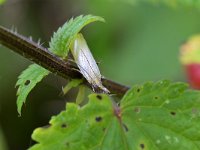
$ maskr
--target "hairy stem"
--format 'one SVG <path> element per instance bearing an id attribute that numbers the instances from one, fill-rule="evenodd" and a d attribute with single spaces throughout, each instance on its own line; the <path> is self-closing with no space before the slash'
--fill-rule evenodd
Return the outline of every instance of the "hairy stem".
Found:
<path id="1" fill-rule="evenodd" d="M 77 78 L 82 78 L 82 76 L 79 72 L 74 69 L 76 67 L 72 62 L 68 61 L 67 62 L 63 60 L 55 55 L 51 53 L 45 48 L 36 43 L 29 39 L 15 32 L 0 26 L 0 43 L 5 46 L 16 52 L 26 58 L 38 64 L 52 72 L 57 74 L 67 79 L 72 78 L 70 79 Z M 125 92 L 130 88 L 110 80 L 106 79 L 102 79 L 103 85 L 113 93 L 120 97 L 125 94 Z M 91 88 L 91 86 L 85 81 L 84 83 Z"/>

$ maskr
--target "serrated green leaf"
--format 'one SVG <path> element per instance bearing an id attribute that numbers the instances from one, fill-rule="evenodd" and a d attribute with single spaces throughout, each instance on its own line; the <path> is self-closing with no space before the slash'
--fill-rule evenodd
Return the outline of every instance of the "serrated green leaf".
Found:
<path id="1" fill-rule="evenodd" d="M 23 103 L 25 103 L 27 97 L 30 92 L 35 86 L 36 84 L 42 80 L 45 76 L 49 74 L 49 71 L 39 66 L 40 65 L 32 64 L 34 65 L 30 65 L 26 70 L 24 70 L 18 78 L 18 80 L 16 84 L 16 86 L 19 86 L 17 92 L 17 97 L 18 95 L 17 102 L 17 110 L 20 115 L 21 115 L 21 110 Z"/>
<path id="2" fill-rule="evenodd" d="M 99 95 L 93 94 L 89 96 L 89 103 L 80 108 L 78 105 L 68 103 L 65 111 L 56 116 L 51 119 L 49 128 L 39 128 L 34 131 L 32 138 L 39 143 L 30 148 L 30 150 L 109 150 L 175 150 L 200 150 L 200 92 L 196 91 L 188 90 L 186 85 L 181 83 L 171 83 L 168 81 L 161 81 L 156 83 L 147 83 L 142 86 L 135 86 L 129 90 L 122 100 L 120 106 L 114 105 L 113 103 L 107 95 Z"/>
<path id="3" fill-rule="evenodd" d="M 67 56 L 70 46 L 71 42 L 73 41 L 76 36 L 84 26 L 95 21 L 100 21 L 104 22 L 104 19 L 98 16 L 87 15 L 85 16 L 79 16 L 74 19 L 71 19 L 67 22 L 61 27 L 60 27 L 56 33 L 55 32 L 52 38 L 51 37 L 51 42 L 49 43 L 50 47 L 49 50 L 53 53 L 59 56 L 64 58 Z"/>

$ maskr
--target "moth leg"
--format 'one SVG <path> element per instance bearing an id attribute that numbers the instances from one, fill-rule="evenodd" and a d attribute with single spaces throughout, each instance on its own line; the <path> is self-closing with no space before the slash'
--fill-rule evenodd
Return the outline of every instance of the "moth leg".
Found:
<path id="1" fill-rule="evenodd" d="M 77 68 L 71 68 L 71 69 L 76 71 L 82 74 L 80 70 Z"/>
<path id="2" fill-rule="evenodd" d="M 102 75 L 101 74 L 101 79 L 105 79 L 106 78 Z"/>
<path id="3" fill-rule="evenodd" d="M 117 96 L 117 94 L 110 94 L 108 95 L 112 97 Z"/>
<path id="4" fill-rule="evenodd" d="M 77 66 L 77 63 L 75 62 L 76 61 L 71 58 L 68 58 L 66 61 L 71 63 L 75 66 Z"/>
<path id="5" fill-rule="evenodd" d="M 76 60 L 74 60 L 71 58 L 66 59 L 71 62 L 77 63 L 74 61 Z"/>
<path id="6" fill-rule="evenodd" d="M 92 91 L 95 93 L 99 93 L 97 90 L 98 87 L 94 84 L 90 84 L 92 85 L 91 88 L 92 86 Z"/>
<path id="7" fill-rule="evenodd" d="M 97 61 L 96 63 L 99 67 L 99 64 L 101 64 L 101 61 Z"/>

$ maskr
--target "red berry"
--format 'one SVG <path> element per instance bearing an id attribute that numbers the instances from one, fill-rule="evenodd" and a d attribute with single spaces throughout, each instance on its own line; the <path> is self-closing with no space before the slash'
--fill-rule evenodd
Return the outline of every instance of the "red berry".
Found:
<path id="1" fill-rule="evenodd" d="M 193 64 L 189 64 L 185 65 L 186 72 L 187 78 L 189 82 L 189 84 L 190 84 L 192 88 L 196 89 L 200 89 L 200 64 L 195 63 Z"/>
<path id="2" fill-rule="evenodd" d="M 188 41 L 181 46 L 180 53 L 180 60 L 182 64 L 185 68 L 187 77 L 187 79 L 192 88 L 196 89 L 200 89 L 200 35 L 195 35 L 197 36 L 192 36 Z"/>

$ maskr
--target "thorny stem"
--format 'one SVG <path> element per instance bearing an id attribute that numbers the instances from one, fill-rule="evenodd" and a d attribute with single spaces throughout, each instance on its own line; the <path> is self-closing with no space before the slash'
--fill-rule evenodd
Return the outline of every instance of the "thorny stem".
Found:
<path id="1" fill-rule="evenodd" d="M 5 46 L 16 52 L 26 58 L 40 65 L 48 70 L 61 76 L 67 79 L 72 78 L 70 79 L 77 78 L 82 78 L 82 76 L 79 72 L 74 69 L 75 67 L 72 62 L 68 61 L 67 62 L 63 60 L 55 55 L 51 53 L 47 49 L 23 36 L 18 34 L 18 33 L 5 28 L 1 26 L 0 27 L 0 43 Z M 125 93 L 129 88 L 129 87 L 120 84 L 105 78 L 102 81 L 104 86 L 111 91 L 111 93 L 115 94 L 120 97 L 124 95 Z M 85 84 L 91 88 L 91 87 L 88 82 L 85 81 L 84 84 Z"/>

